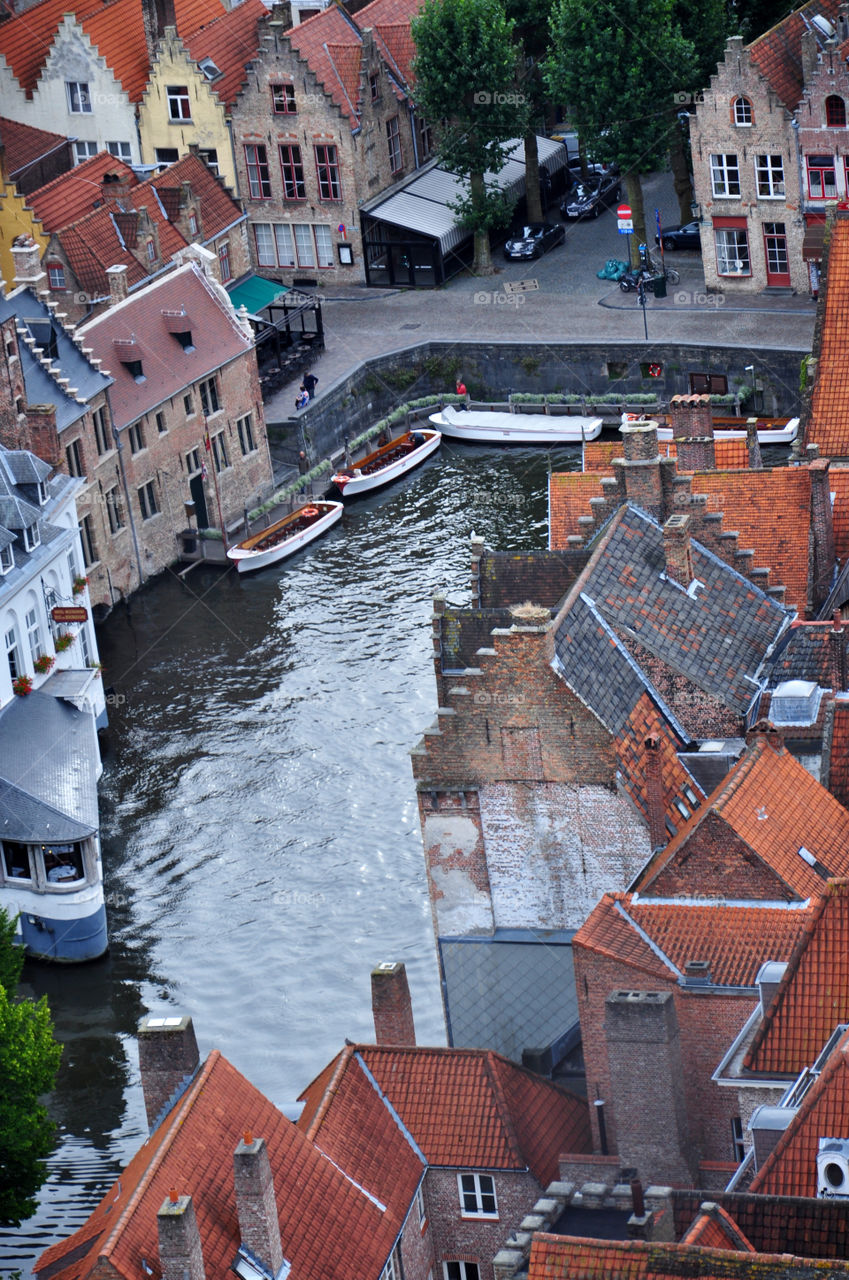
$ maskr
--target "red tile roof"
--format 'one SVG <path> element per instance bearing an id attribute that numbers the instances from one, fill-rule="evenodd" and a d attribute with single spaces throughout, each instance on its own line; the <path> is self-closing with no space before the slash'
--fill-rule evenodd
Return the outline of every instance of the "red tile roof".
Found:
<path id="1" fill-rule="evenodd" d="M 697 1245 L 708 1248 L 755 1252 L 754 1247 L 727 1211 L 715 1203 L 709 1202 L 703 1204 L 698 1215 L 680 1241 L 683 1245 Z"/>
<path id="2" fill-rule="evenodd" d="M 221 179 L 217 177 L 199 157 L 189 153 L 158 175 L 141 184 L 139 194 L 148 186 L 155 188 L 168 209 L 166 192 L 178 193 L 183 183 L 190 183 L 193 195 L 199 202 L 202 235 L 205 243 L 219 235 L 241 217 L 242 210 Z"/>
<path id="3" fill-rule="evenodd" d="M 835 549 L 835 554 L 840 562 L 844 564 L 849 554 L 849 468 L 832 465 L 829 470 L 829 487 L 834 496 L 832 507 L 832 514 Z"/>
<path id="4" fill-rule="evenodd" d="M 163 401 L 251 349 L 251 344 L 199 268 L 192 263 L 168 273 L 77 330 L 115 379 L 111 392 L 112 417 L 119 430 L 129 425 Z M 197 341 L 192 350 L 184 349 L 169 332 L 162 311 L 186 309 Z M 143 368 L 144 381 L 138 384 L 118 356 L 113 341 L 135 339 Z"/>
<path id="5" fill-rule="evenodd" d="M 551 474 L 549 480 L 549 507 L 550 513 L 549 546 L 551 550 L 563 550 L 568 546 L 567 537 L 579 534 L 586 536 L 586 529 L 592 530 L 592 526 L 580 526 L 578 522 L 581 517 L 591 516 L 590 498 L 602 496 L 601 476 L 597 473 L 564 472 Z"/>
<path id="6" fill-rule="evenodd" d="M 623 448 L 621 440 L 594 440 L 584 444 L 584 471 L 600 471 L 606 474 L 613 474 L 613 458 L 623 457 Z M 715 463 L 718 470 L 748 469 L 748 451 L 745 439 L 726 439 L 716 435 L 714 446 Z M 673 441 L 658 441 L 658 452 L 660 456 L 677 458 L 677 444 Z"/>
<path id="7" fill-rule="evenodd" d="M 48 1273 L 52 1280 L 75 1280 L 89 1275 L 101 1259 L 98 1270 L 137 1280 L 146 1258 L 152 1280 L 159 1280 L 157 1213 L 172 1187 L 193 1197 L 207 1276 L 226 1276 L 240 1242 L 233 1183 L 233 1153 L 246 1127 L 266 1141 L 273 1173 L 284 1256 L 292 1265 L 292 1274 L 308 1280 L 340 1280 L 378 1275 L 391 1250 L 409 1206 L 397 1199 L 383 1211 L 308 1142 L 307 1138 L 215 1050 L 183 1097 L 142 1147 L 78 1233 L 46 1250 L 36 1265 L 36 1275 Z"/>
<path id="8" fill-rule="evenodd" d="M 13 181 L 25 169 L 67 142 L 66 137 L 0 116 L 0 137 L 4 150 L 6 176 Z"/>
<path id="9" fill-rule="evenodd" d="M 692 812 L 694 805 L 687 792 L 693 793 L 697 800 L 703 799 L 703 792 L 681 762 L 677 753 L 685 749 L 685 745 L 660 712 L 648 694 L 643 694 L 635 705 L 613 745 L 619 764 L 622 785 L 632 801 L 648 822 L 647 778 L 650 753 L 646 744 L 649 739 L 656 740 L 660 766 L 664 813 L 676 828 L 680 826 L 683 817 L 676 802 L 684 803 Z"/>
<path id="10" fill-rule="evenodd" d="M 831 792 L 843 802 L 849 799 L 849 697 L 844 695 L 834 699 L 830 747 L 830 763 L 828 785 Z"/>
<path id="11" fill-rule="evenodd" d="M 209 57 L 222 74 L 210 82 L 210 86 L 226 108 L 231 108 L 246 77 L 246 65 L 256 57 L 260 41 L 259 23 L 268 16 L 268 10 L 261 0 L 242 0 L 239 4 L 184 40 L 184 44 L 192 59 L 197 62 Z"/>
<path id="12" fill-rule="evenodd" d="M 429 1164 L 459 1168 L 530 1169 L 543 1187 L 558 1175 L 558 1156 L 562 1151 L 589 1152 L 591 1147 L 587 1101 L 492 1052 L 474 1050 L 363 1045 L 344 1052 L 326 1086 L 321 1099 L 313 1085 L 302 1095 L 309 1103 L 298 1123 L 315 1143 L 365 1186 L 382 1155 L 368 1149 L 373 1144 L 351 1133 L 364 1116 L 373 1116 L 374 1098 L 379 1098 L 388 1116 L 390 1106 Z M 387 1136 L 385 1120 L 379 1128 Z"/>
<path id="13" fill-rule="evenodd" d="M 787 108 L 793 112 L 801 100 L 804 86 L 802 74 L 801 51 L 801 35 L 810 25 L 810 19 L 817 15 L 823 16 L 836 26 L 838 10 L 838 0 L 812 0 L 807 4 L 802 6 L 749 45 L 751 58 Z M 824 44 L 824 36 L 819 36 L 820 44 Z M 802 15 L 807 15 L 807 23 Z"/>
<path id="14" fill-rule="evenodd" d="M 838 213 L 833 223 L 828 253 L 826 294 L 821 322 L 820 345 L 812 395 L 810 418 L 805 429 L 805 444 L 816 444 L 822 457 L 849 457 L 849 367 L 846 360 L 846 348 L 849 337 L 849 214 Z"/>
<path id="15" fill-rule="evenodd" d="M 619 902 L 624 906 L 628 901 L 628 895 L 607 893 L 602 898 L 573 939 L 573 948 L 580 948 L 615 959 L 647 975 L 654 980 L 668 983 L 673 977 L 673 971 L 655 952 L 649 943 L 618 908 Z"/>
<path id="16" fill-rule="evenodd" d="M 796 1074 L 815 1060 L 838 1023 L 849 1022 L 849 879 L 830 881 L 823 895 L 817 899 L 794 949 L 780 986 L 754 1038 L 744 1061 L 745 1068 L 759 1074 L 773 1075 Z"/>
<path id="17" fill-rule="evenodd" d="M 106 175 L 117 174 L 133 187 L 140 182 L 130 166 L 104 150 L 32 193 L 28 198 L 28 203 L 47 231 L 56 231 L 77 221 L 105 203 L 101 184 Z"/>
<path id="18" fill-rule="evenodd" d="M 56 31 L 65 14 L 75 14 L 79 23 L 133 102 L 140 100 L 149 76 L 149 61 L 139 0 L 116 0 L 108 5 L 96 0 L 42 0 L 42 2 L 9 19 L 0 26 L 0 52 L 23 88 L 31 96 L 53 42 Z M 185 38 L 222 14 L 221 0 L 174 0 L 178 32 Z"/>

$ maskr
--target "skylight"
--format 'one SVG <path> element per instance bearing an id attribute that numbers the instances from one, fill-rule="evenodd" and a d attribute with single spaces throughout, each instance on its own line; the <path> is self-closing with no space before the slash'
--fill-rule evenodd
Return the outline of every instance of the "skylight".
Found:
<path id="1" fill-rule="evenodd" d="M 217 66 L 212 59 L 207 57 L 201 60 L 198 64 L 208 81 L 212 81 L 220 77 L 223 73 Z"/>

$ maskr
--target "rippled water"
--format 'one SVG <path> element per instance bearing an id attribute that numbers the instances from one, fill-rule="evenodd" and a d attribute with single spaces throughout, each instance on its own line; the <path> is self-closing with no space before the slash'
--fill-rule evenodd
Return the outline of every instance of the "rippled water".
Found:
<path id="1" fill-rule="evenodd" d="M 467 603 L 470 532 L 505 550 L 547 545 L 547 470 L 578 466 L 578 450 L 495 450 L 446 444 L 426 466 L 386 492 L 352 505 L 329 535 L 286 564 L 249 578 L 197 568 L 183 581 L 164 574 L 109 620 L 98 634 L 106 681 L 116 692 L 100 798 L 111 954 L 101 963 L 67 971 L 29 965 L 24 976 L 33 994 L 48 993 L 65 1052 L 59 1085 L 50 1105 L 60 1130 L 39 1212 L 17 1232 L 0 1230 L 0 1270 L 24 1269 L 46 1246 L 79 1226 L 146 1134 L 133 1035 L 138 1019 L 147 1009 L 181 1009 L 194 1017 L 202 1055 L 215 1046 L 279 1105 L 294 1098 L 347 1039 L 372 1039 L 369 970 L 382 959 L 406 961 L 420 1043 L 445 1041 L 409 751 L 436 713 L 429 619 L 434 591 L 445 591 L 453 603 Z"/>

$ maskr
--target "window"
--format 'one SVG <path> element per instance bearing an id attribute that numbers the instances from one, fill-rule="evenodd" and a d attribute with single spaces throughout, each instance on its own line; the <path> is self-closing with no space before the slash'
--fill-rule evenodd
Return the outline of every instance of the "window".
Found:
<path id="1" fill-rule="evenodd" d="M 25 613 L 25 627 L 27 635 L 27 640 L 31 656 L 33 661 L 42 653 L 42 641 L 41 630 L 38 621 L 36 610 L 34 606 Z"/>
<path id="2" fill-rule="evenodd" d="M 747 230 L 740 228 L 715 229 L 715 237 L 717 260 L 717 271 L 719 275 L 739 276 L 751 274 L 750 260 Z"/>
<path id="3" fill-rule="evenodd" d="M 722 374 L 690 373 L 689 377 L 690 389 L 691 394 L 725 395 L 728 391 L 727 376 Z"/>
<path id="4" fill-rule="evenodd" d="M 195 412 L 194 401 L 191 393 L 187 393 L 183 395 L 184 410 L 187 416 L 193 416 Z"/>
<path id="5" fill-rule="evenodd" d="M 114 141 L 106 143 L 107 150 L 114 156 L 119 158 L 129 164 L 131 161 L 131 144 L 126 141 Z"/>
<path id="6" fill-rule="evenodd" d="M 391 173 L 398 173 L 403 167 L 402 151 L 401 146 L 399 117 L 396 115 L 386 122 L 386 131 L 390 165 Z"/>
<path id="7" fill-rule="evenodd" d="M 25 672 L 15 626 L 6 631 L 4 639 L 11 680 L 15 680 Z"/>
<path id="8" fill-rule="evenodd" d="M 219 171 L 217 153 L 217 149 L 213 148 L 199 148 L 198 154 L 213 174 L 218 175 Z"/>
<path id="9" fill-rule="evenodd" d="M 735 99 L 734 104 L 734 123 L 738 126 L 751 126 L 753 122 L 752 104 L 748 98 L 742 96 Z"/>
<path id="10" fill-rule="evenodd" d="M 167 432 L 167 425 L 164 411 L 158 411 L 155 415 L 155 421 L 158 434 L 163 434 Z"/>
<path id="11" fill-rule="evenodd" d="M 66 87 L 70 111 L 75 114 L 82 113 L 88 114 L 92 112 L 92 106 L 88 82 L 66 82 Z"/>
<path id="12" fill-rule="evenodd" d="M 135 454 L 141 451 L 146 447 L 141 420 L 130 426 L 128 430 L 128 437 L 131 453 Z"/>
<path id="13" fill-rule="evenodd" d="M 79 522 L 79 529 L 81 541 L 84 567 L 87 569 L 99 561 L 94 541 L 91 517 L 87 514 Z"/>
<path id="14" fill-rule="evenodd" d="M 31 552 L 37 548 L 41 543 L 41 535 L 39 526 L 37 522 L 23 528 L 23 535 L 24 547 L 27 552 Z"/>
<path id="15" fill-rule="evenodd" d="M 77 438 L 67 445 L 65 451 L 68 474 L 74 477 L 82 477 L 84 474 L 84 470 L 82 458 L 81 441 Z"/>
<path id="16" fill-rule="evenodd" d="M 167 86 L 168 113 L 170 121 L 178 121 L 191 120 L 191 107 L 187 85 L 180 86 Z"/>
<path id="17" fill-rule="evenodd" d="M 763 228 L 765 245 L 767 277 L 789 275 L 789 261 L 785 223 L 765 223 Z"/>
<path id="18" fill-rule="evenodd" d="M 256 451 L 257 447 L 254 441 L 252 430 L 252 422 L 251 415 L 249 414 L 237 420 L 236 426 L 242 454 L 244 456 L 251 452 Z"/>
<path id="19" fill-rule="evenodd" d="M 70 844 L 41 845 L 45 878 L 49 885 L 57 886 L 85 879 L 82 848 L 78 843 Z"/>
<path id="20" fill-rule="evenodd" d="M 188 224 L 191 236 L 196 237 L 199 232 L 199 223 L 197 213 L 193 210 L 189 213 Z"/>
<path id="21" fill-rule="evenodd" d="M 212 451 L 216 472 L 219 473 L 230 466 L 226 449 L 226 445 L 223 430 L 211 437 Z"/>
<path id="22" fill-rule="evenodd" d="M 0 548 L 0 575 L 6 575 L 14 566 L 14 553 L 12 545 L 9 544 Z"/>
<path id="23" fill-rule="evenodd" d="M 88 159 L 96 155 L 98 151 L 97 141 L 93 140 L 81 140 L 77 139 L 74 143 L 75 164 L 79 165 Z"/>
<path id="24" fill-rule="evenodd" d="M 829 95 L 825 101 L 825 109 L 826 123 L 827 127 L 845 128 L 847 124 L 846 107 L 845 102 L 843 98 L 835 95 Z"/>
<path id="25" fill-rule="evenodd" d="M 315 237 L 318 266 L 324 267 L 333 266 L 333 244 L 330 226 L 318 224 L 313 229 Z"/>
<path id="26" fill-rule="evenodd" d="M 16 841 L 2 840 L 3 860 L 3 871 L 6 878 L 26 880 L 31 880 L 32 876 L 27 845 Z"/>
<path id="27" fill-rule="evenodd" d="M 156 246 L 154 241 L 151 237 L 146 243 L 146 255 L 149 263 L 155 263 L 157 256 Z"/>
<path id="28" fill-rule="evenodd" d="M 380 1275 L 380 1280 L 403 1280 L 403 1274 L 401 1266 L 400 1252 L 400 1248 L 396 1245 Z"/>
<path id="29" fill-rule="evenodd" d="M 254 234 L 256 246 L 257 260 L 259 266 L 277 266 L 277 261 L 274 242 L 274 236 L 271 224 L 254 224 Z"/>
<path id="30" fill-rule="evenodd" d="M 760 198 L 775 198 L 784 197 L 785 191 L 783 165 L 783 159 L 782 155 L 760 154 L 756 156 L 756 171 L 757 193 Z"/>
<path id="31" fill-rule="evenodd" d="M 380 82 L 377 74 L 372 74 L 369 76 L 370 96 L 372 102 L 378 102 L 380 99 Z"/>
<path id="32" fill-rule="evenodd" d="M 486 1174 L 466 1173 L 457 1175 L 461 1209 L 464 1216 L 498 1217 L 493 1176 Z"/>
<path id="33" fill-rule="evenodd" d="M 274 84 L 270 86 L 274 114 L 295 114 L 297 110 L 296 105 L 294 85 L 289 84 Z"/>
<path id="34" fill-rule="evenodd" d="M 320 198 L 324 200 L 332 200 L 337 201 L 341 199 L 341 188 L 338 169 L 337 148 L 332 145 L 315 145 L 315 156 Z"/>
<path id="35" fill-rule="evenodd" d="M 117 534 L 125 525 L 121 504 L 119 488 L 117 484 L 105 492 L 105 499 L 109 528 L 112 535 Z"/>
<path id="36" fill-rule="evenodd" d="M 137 489 L 140 511 L 143 520 L 148 520 L 158 513 L 159 509 L 153 480 Z"/>
<path id="37" fill-rule="evenodd" d="M 417 117 L 415 120 L 415 126 L 417 135 L 418 151 L 418 161 L 421 165 L 425 160 L 429 158 L 433 150 L 433 139 L 431 127 L 429 123 Z"/>
<path id="38" fill-rule="evenodd" d="M 740 197 L 740 187 L 738 163 L 736 154 L 710 155 L 711 176 L 713 195 L 717 197 Z"/>
<path id="39" fill-rule="evenodd" d="M 171 335 L 179 344 L 183 350 L 189 353 L 194 352 L 195 348 L 192 336 L 192 331 L 188 329 L 177 331 L 172 331 Z"/>
<path id="40" fill-rule="evenodd" d="M 186 468 L 189 475 L 197 473 L 201 471 L 201 466 L 199 448 L 197 447 L 186 454 Z"/>
<path id="41" fill-rule="evenodd" d="M 179 157 L 178 149 L 174 148 L 155 148 L 155 157 L 157 165 L 168 165 L 176 163 Z"/>
<path id="42" fill-rule="evenodd" d="M 284 198 L 292 200 L 304 200 L 306 196 L 303 167 L 300 146 L 288 144 L 281 144 L 279 148 L 284 190 Z"/>
<path id="43" fill-rule="evenodd" d="M 740 1163 L 744 1159 L 746 1154 L 741 1116 L 734 1116 L 731 1121 L 732 1131 L 732 1158 L 736 1163 Z"/>
<path id="44" fill-rule="evenodd" d="M 101 456 L 112 449 L 112 442 L 109 434 L 105 407 L 100 407 L 92 412 L 92 421 L 97 454 Z"/>
<path id="45" fill-rule="evenodd" d="M 219 411 L 220 407 L 215 377 L 213 376 L 205 380 L 198 384 L 203 414 L 208 417 Z"/>
<path id="46" fill-rule="evenodd" d="M 461 1261 L 447 1261 L 443 1263 L 443 1274 L 444 1280 L 479 1280 L 480 1275 L 478 1267 L 476 1263 Z"/>
<path id="47" fill-rule="evenodd" d="M 92 654 L 88 636 L 87 626 L 83 625 L 78 633 L 83 662 L 84 667 L 90 667 L 92 664 Z"/>
<path id="48" fill-rule="evenodd" d="M 64 266 L 60 263 L 47 263 L 48 285 L 51 290 L 66 290 L 66 280 Z"/>
<path id="49" fill-rule="evenodd" d="M 275 224 L 274 233 L 277 256 L 280 266 L 294 266 L 296 261 L 292 228 L 287 224 Z"/>
<path id="50" fill-rule="evenodd" d="M 811 199 L 823 199 L 836 198 L 837 194 L 834 161 L 833 155 L 807 155 L 806 161 L 809 195 Z"/>
<path id="51" fill-rule="evenodd" d="M 250 197 L 254 199 L 270 199 L 272 195 L 266 149 L 264 145 L 252 145 L 245 145 L 245 156 Z"/>
<path id="52" fill-rule="evenodd" d="M 220 276 L 224 284 L 232 278 L 232 270 L 230 261 L 229 242 L 225 238 L 217 247 Z"/>
<path id="53" fill-rule="evenodd" d="M 213 81 L 221 77 L 222 72 L 211 57 L 205 57 L 199 61 L 198 65 L 207 80 Z"/>
<path id="54" fill-rule="evenodd" d="M 427 1215 L 425 1207 L 423 1191 L 423 1186 L 421 1183 L 417 1190 L 415 1200 L 420 1228 L 423 1233 L 427 1224 Z"/>
<path id="55" fill-rule="evenodd" d="M 49 497 L 49 492 L 47 482 L 43 480 L 38 480 L 38 495 L 39 505 L 42 506 L 46 505 Z"/>
<path id="56" fill-rule="evenodd" d="M 316 259 L 311 226 L 302 224 L 293 226 L 297 251 L 298 263 L 300 267 L 312 268 L 316 267 Z"/>

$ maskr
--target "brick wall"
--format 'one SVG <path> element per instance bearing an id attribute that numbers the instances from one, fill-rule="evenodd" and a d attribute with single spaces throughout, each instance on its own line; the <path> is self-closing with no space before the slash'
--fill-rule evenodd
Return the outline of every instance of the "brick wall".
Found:
<path id="1" fill-rule="evenodd" d="M 650 891 L 653 896 L 666 897 L 689 894 L 696 884 L 700 896 L 708 897 L 765 900 L 791 896 L 786 886 L 773 871 L 756 856 L 746 842 L 736 835 L 720 815 L 711 811 L 694 830 L 671 863 L 664 867 L 652 882 Z"/>
<path id="2" fill-rule="evenodd" d="M 493 1280 L 492 1260 L 507 1237 L 530 1211 L 543 1190 L 530 1173 L 510 1171 L 491 1171 L 495 1184 L 498 1218 L 491 1220 L 463 1217 L 461 1213 L 457 1177 L 458 1170 L 430 1167 L 426 1176 L 428 1212 L 431 1216 L 431 1227 L 437 1278 L 442 1276 L 442 1261 L 454 1259 L 477 1262 L 480 1270 L 480 1280 Z"/>
<path id="3" fill-rule="evenodd" d="M 15 317 L 11 316 L 0 324 L 0 444 L 9 449 L 32 449 L 26 417 L 16 409 L 16 401 L 25 397 L 21 360 L 18 351 L 18 340 Z"/>
<path id="4" fill-rule="evenodd" d="M 432 1233 L 429 1220 L 427 1175 L 425 1175 L 422 1191 L 425 1207 L 425 1221 L 423 1226 L 415 1203 L 410 1209 L 401 1234 L 400 1246 L 404 1280 L 428 1280 L 428 1275 L 435 1266 Z"/>

